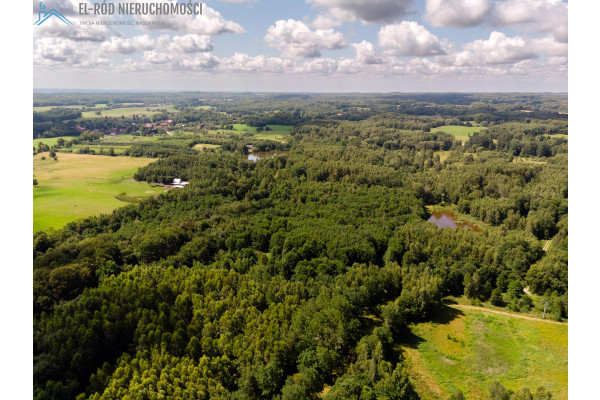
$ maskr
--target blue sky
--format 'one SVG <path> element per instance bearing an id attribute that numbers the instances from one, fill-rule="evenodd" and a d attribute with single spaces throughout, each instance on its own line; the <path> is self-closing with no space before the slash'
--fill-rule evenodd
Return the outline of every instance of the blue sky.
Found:
<path id="1" fill-rule="evenodd" d="M 51 88 L 142 90 L 175 90 L 377 92 L 398 91 L 566 91 L 568 64 L 567 3 L 559 0 L 265 0 L 227 0 L 203 2 L 203 16 L 139 16 L 133 17 L 78 15 L 78 3 L 94 4 L 89 0 L 50 0 L 45 2 L 47 10 L 54 8 L 68 17 L 75 25 L 69 26 L 54 18 L 34 29 L 34 88 Z M 79 24 L 99 21 L 142 20 L 162 23 L 154 26 L 112 27 Z M 39 2 L 33 1 L 33 21 L 38 20 Z M 171 2 L 177 0 L 127 0 L 131 2 Z"/>

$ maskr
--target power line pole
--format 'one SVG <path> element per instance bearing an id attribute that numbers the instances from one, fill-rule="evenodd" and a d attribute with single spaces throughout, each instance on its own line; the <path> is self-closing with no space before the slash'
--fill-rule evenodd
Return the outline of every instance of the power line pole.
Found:
<path id="1" fill-rule="evenodd" d="M 545 317 L 546 308 L 548 304 L 547 300 L 544 304 L 544 309 L 542 319 L 546 318 Z"/>

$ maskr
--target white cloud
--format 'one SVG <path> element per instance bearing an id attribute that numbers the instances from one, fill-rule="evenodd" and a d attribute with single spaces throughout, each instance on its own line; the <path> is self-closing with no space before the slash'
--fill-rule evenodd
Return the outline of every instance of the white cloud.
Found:
<path id="1" fill-rule="evenodd" d="M 297 65 L 294 72 L 301 74 L 331 74 L 337 71 L 338 64 L 336 60 L 329 58 L 317 58 L 317 59 L 306 61 Z"/>
<path id="2" fill-rule="evenodd" d="M 179 52 L 187 53 L 204 52 L 211 51 L 215 48 L 209 36 L 205 35 L 189 34 L 181 36 L 174 36 L 171 41 L 169 47 L 172 51 Z"/>
<path id="3" fill-rule="evenodd" d="M 445 54 L 448 44 L 441 41 L 424 27 L 415 22 L 402 21 L 402 23 L 383 26 L 378 33 L 378 43 L 380 46 L 387 47 L 391 49 L 390 53 L 400 56 L 429 56 Z"/>
<path id="4" fill-rule="evenodd" d="M 303 58 L 318 57 L 321 55 L 320 50 L 327 49 L 340 49 L 346 46 L 343 34 L 332 29 L 319 29 L 312 31 L 307 25 L 300 21 L 289 19 L 287 21 L 283 20 L 276 21 L 275 25 L 269 27 L 265 39 L 268 45 L 278 49 L 283 57 L 290 58 Z"/>
<path id="5" fill-rule="evenodd" d="M 36 41 L 33 57 L 34 65 L 45 66 L 65 65 L 84 68 L 104 66 L 108 65 L 109 61 L 102 57 L 89 46 L 82 45 L 82 43 L 62 38 L 41 38 Z"/>
<path id="6" fill-rule="evenodd" d="M 514 37 L 508 37 L 503 33 L 495 31 L 491 33 L 488 40 L 478 40 L 468 43 L 463 46 L 464 51 L 455 54 L 450 57 L 452 64 L 460 66 L 477 65 L 513 64 L 524 60 L 528 60 L 539 57 L 530 42 L 523 38 L 518 36 Z"/>
<path id="7" fill-rule="evenodd" d="M 568 4 L 561 0 L 510 0 L 493 2 L 492 0 L 426 0 L 426 18 L 435 27 L 462 27 L 475 26 L 481 24 L 498 28 L 510 26 L 523 30 L 524 32 L 549 33 L 557 40 L 564 43 L 568 42 Z"/>
<path id="8" fill-rule="evenodd" d="M 110 38 L 110 41 L 106 41 L 101 44 L 102 51 L 109 53 L 126 54 L 130 54 L 147 50 L 151 50 L 155 46 L 155 41 L 149 35 L 145 34 L 146 35 L 135 36 L 131 38 L 119 38 L 114 36 Z"/>
<path id="9" fill-rule="evenodd" d="M 320 28 L 326 28 L 339 25 L 344 22 L 352 22 L 359 19 L 361 22 L 373 24 L 385 22 L 390 22 L 404 16 L 408 13 L 408 9 L 413 5 L 414 0 L 307 0 L 316 7 L 325 10 L 325 14 L 317 17 L 313 22 L 313 26 Z"/>
<path id="10" fill-rule="evenodd" d="M 120 34 L 107 26 L 93 25 L 88 26 L 66 25 L 57 19 L 48 19 L 43 25 L 34 27 L 34 37 L 39 38 L 50 37 L 70 39 L 76 41 L 104 42 L 111 34 L 118 35 Z M 78 20 L 71 18 L 71 22 L 74 24 L 78 24 Z"/>
<path id="11" fill-rule="evenodd" d="M 378 56 L 373 44 L 365 40 L 361 41 L 363 42 L 351 44 L 356 52 L 356 59 L 359 63 L 364 64 L 381 64 L 384 62 L 382 58 Z"/>
<path id="12" fill-rule="evenodd" d="M 191 33 L 201 35 L 215 35 L 225 33 L 244 33 L 245 31 L 242 26 L 232 21 L 227 20 L 217 11 L 204 4 L 203 5 L 201 15 L 163 15 L 159 16 L 155 15 L 137 15 L 133 17 L 138 21 L 143 22 L 161 22 L 157 24 L 140 25 L 141 29 L 149 31 L 154 30 L 169 30 L 179 32 Z M 177 0 L 161 0 L 166 3 L 171 2 L 177 2 Z M 137 2 L 147 2 L 142 0 L 137 0 Z"/>
<path id="13" fill-rule="evenodd" d="M 175 53 L 168 53 L 153 51 L 145 51 L 142 59 L 147 63 L 152 64 L 154 68 L 158 68 L 162 70 L 185 70 L 190 71 L 209 70 L 219 65 L 220 59 L 209 53 L 201 53 L 191 57 L 183 54 Z"/>
<path id="14" fill-rule="evenodd" d="M 478 25 L 484 22 L 494 8 L 494 4 L 492 0 L 426 0 L 426 17 L 433 26 L 440 27 L 469 27 Z"/>
<path id="15" fill-rule="evenodd" d="M 496 4 L 496 8 L 492 20 L 492 24 L 499 26 L 518 26 L 529 32 L 550 33 L 556 39 L 561 42 L 568 42 L 568 4 L 560 0 L 509 0 L 504 2 L 500 2 Z"/>
<path id="16" fill-rule="evenodd" d="M 281 58 L 262 55 L 251 57 L 246 54 L 238 53 L 236 52 L 233 56 L 222 60 L 221 64 L 223 69 L 238 72 L 257 72 L 280 73 L 285 71 L 289 71 L 292 67 L 292 63 L 290 60 Z"/>

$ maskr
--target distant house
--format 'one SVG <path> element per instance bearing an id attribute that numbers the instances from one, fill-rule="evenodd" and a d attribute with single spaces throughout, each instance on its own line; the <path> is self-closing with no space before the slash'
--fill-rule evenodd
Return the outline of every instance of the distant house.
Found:
<path id="1" fill-rule="evenodd" d="M 174 178 L 173 181 L 173 188 L 182 188 L 189 184 L 189 182 L 185 181 L 183 181 L 179 178 Z"/>
<path id="2" fill-rule="evenodd" d="M 144 127 L 145 126 L 146 128 L 150 128 L 154 125 L 151 123 L 145 123 Z"/>
<path id="3" fill-rule="evenodd" d="M 253 149 L 253 145 L 250 144 L 245 146 L 249 149 Z"/>

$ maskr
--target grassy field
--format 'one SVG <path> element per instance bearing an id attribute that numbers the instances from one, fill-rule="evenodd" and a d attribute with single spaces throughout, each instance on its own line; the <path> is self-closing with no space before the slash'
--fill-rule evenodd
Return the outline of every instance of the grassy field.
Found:
<path id="1" fill-rule="evenodd" d="M 568 335 L 568 325 L 557 325 L 544 322 L 525 320 L 512 317 L 471 310 L 460 310 L 446 306 L 435 321 L 412 325 L 410 338 L 400 346 L 415 388 L 422 399 L 445 399 L 456 389 L 462 390 L 468 399 L 486 399 L 490 383 L 497 380 L 509 389 L 517 390 L 527 385 L 533 391 L 539 386 L 546 386 L 554 395 L 554 399 L 567 399 Z"/>
<path id="2" fill-rule="evenodd" d="M 63 108 L 71 108 L 80 109 L 86 106 L 82 105 L 70 105 L 68 106 L 41 106 L 33 107 L 33 111 L 38 112 L 42 112 L 51 110 L 53 108 L 58 108 L 56 107 Z"/>
<path id="3" fill-rule="evenodd" d="M 194 145 L 194 148 L 200 151 L 204 149 L 215 149 L 221 147 L 220 145 L 211 144 L 207 144 L 201 143 L 202 144 L 198 144 Z"/>
<path id="4" fill-rule="evenodd" d="M 157 187 L 152 187 L 146 183 L 133 181 L 132 177 L 139 167 L 144 166 L 155 160 L 146 158 L 95 156 L 78 154 L 59 154 L 57 162 L 49 158 L 47 153 L 40 153 L 33 157 L 33 166 L 34 176 L 38 181 L 39 186 L 33 189 L 34 221 L 34 232 L 52 227 L 57 229 L 74 220 L 92 215 L 109 212 L 128 203 L 115 198 L 124 192 L 129 198 L 136 198 L 162 193 L 164 189 Z M 46 160 L 41 160 L 42 156 L 46 156 Z"/>
<path id="5" fill-rule="evenodd" d="M 96 115 L 96 111 L 87 111 L 82 113 L 81 119 L 91 119 L 109 117 L 115 118 L 119 118 L 122 116 L 126 117 L 130 117 L 134 115 L 134 114 L 150 116 L 161 112 L 160 110 L 166 109 L 168 113 L 169 112 L 177 112 L 170 104 L 169 106 L 159 107 L 147 107 L 143 106 L 137 107 L 128 107 L 109 109 L 99 109 L 101 115 Z M 95 106 L 99 108 L 98 105 Z"/>
<path id="6" fill-rule="evenodd" d="M 49 146 L 51 146 L 56 145 L 59 138 L 59 137 L 56 137 L 52 138 L 33 139 L 33 145 L 37 150 L 38 143 L 42 142 L 43 143 Z M 73 140 L 71 139 L 76 138 L 73 136 L 62 136 L 61 138 L 66 141 Z"/>
<path id="7" fill-rule="evenodd" d="M 454 126 L 443 126 L 436 128 L 430 130 L 433 132 L 437 132 L 442 131 L 449 134 L 453 135 L 457 139 L 464 143 L 468 140 L 469 136 L 486 128 L 484 127 L 476 127 Z"/>

